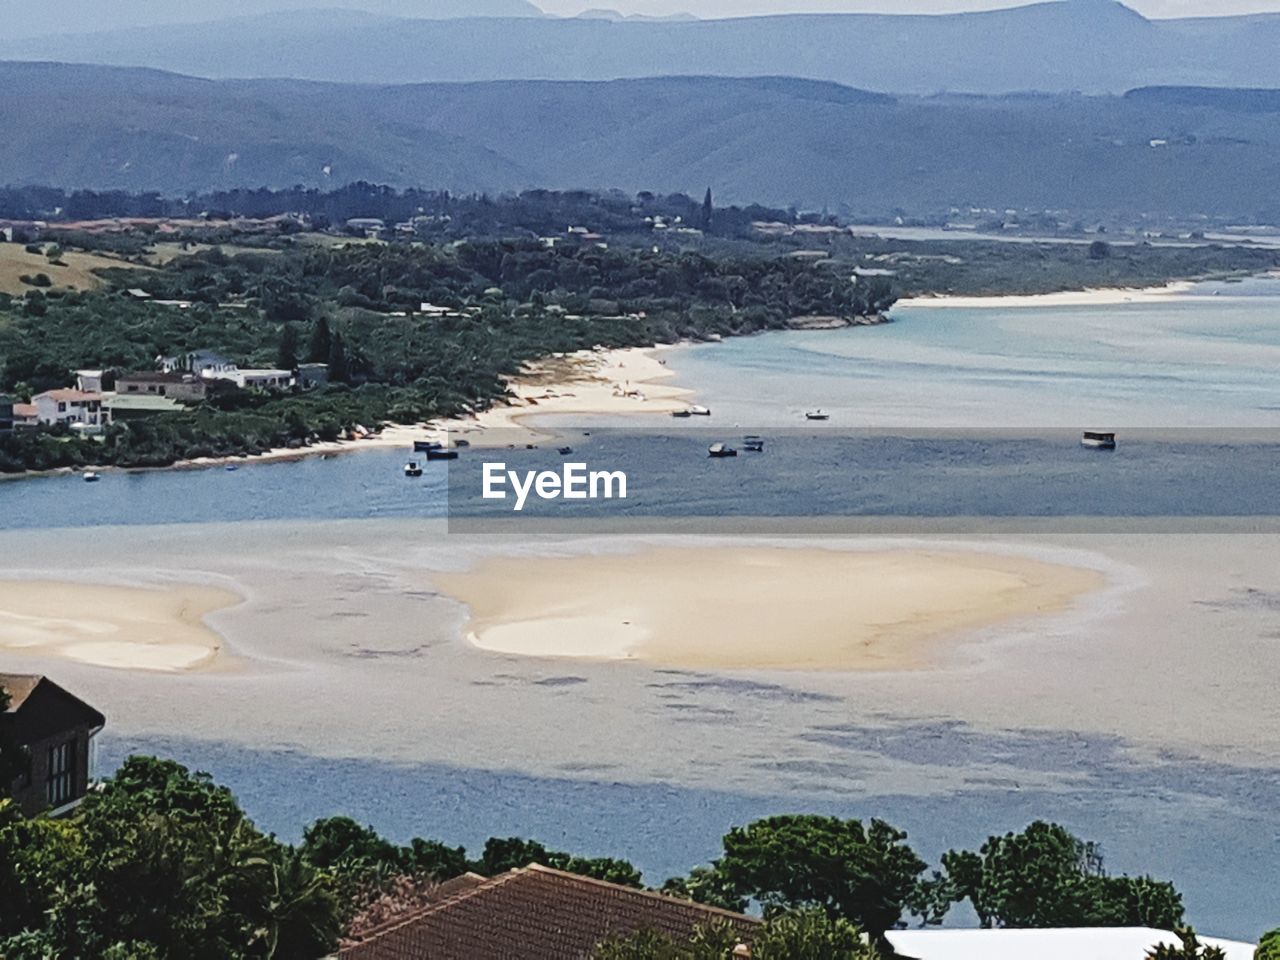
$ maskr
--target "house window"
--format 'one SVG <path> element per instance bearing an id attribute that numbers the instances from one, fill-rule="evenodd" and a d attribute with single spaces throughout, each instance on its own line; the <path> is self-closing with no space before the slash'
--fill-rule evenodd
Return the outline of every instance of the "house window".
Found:
<path id="1" fill-rule="evenodd" d="M 49 750 L 47 792 L 49 804 L 55 808 L 65 805 L 73 799 L 75 775 L 74 771 L 75 751 L 75 740 L 63 743 Z"/>
<path id="2" fill-rule="evenodd" d="M 64 402 L 59 402 L 57 405 L 57 409 L 59 413 L 65 413 L 67 409 L 67 404 Z"/>

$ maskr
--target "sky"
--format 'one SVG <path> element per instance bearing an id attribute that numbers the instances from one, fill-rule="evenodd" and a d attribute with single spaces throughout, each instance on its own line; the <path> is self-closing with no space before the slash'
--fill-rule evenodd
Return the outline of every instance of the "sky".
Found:
<path id="1" fill-rule="evenodd" d="M 610 8 L 629 14 L 663 15 L 684 11 L 703 17 L 742 16 L 792 12 L 833 12 L 850 11 L 892 13 L 941 13 L 1022 5 L 1032 0 L 533 0 L 546 12 L 561 15 L 573 15 L 591 8 Z M 1129 0 L 1127 5 L 1149 17 L 1209 16 L 1261 12 L 1280 12 L 1280 0 Z"/>

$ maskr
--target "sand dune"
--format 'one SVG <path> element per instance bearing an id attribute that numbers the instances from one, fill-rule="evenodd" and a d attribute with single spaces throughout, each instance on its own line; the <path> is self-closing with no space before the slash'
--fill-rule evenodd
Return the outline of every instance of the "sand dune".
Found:
<path id="1" fill-rule="evenodd" d="M 0 581 L 0 652 L 17 667 L 23 657 L 62 658 L 97 666 L 167 672 L 209 668 L 222 653 L 222 638 L 203 622 L 208 613 L 239 603 L 237 595 L 217 589 L 187 585 L 162 588 L 129 587 L 40 581 Z"/>
<path id="2" fill-rule="evenodd" d="M 530 559 L 492 558 L 470 572 L 436 576 L 435 583 L 471 608 L 468 637 L 475 646 L 495 652 L 528 656 L 640 661 L 692 668 L 818 670 L 899 670 L 927 666 L 943 649 L 936 641 L 962 632 L 1016 618 L 1062 610 L 1078 595 L 1104 584 L 1101 573 L 993 553 L 904 550 L 863 552 L 808 548 L 731 548 L 657 549 L 619 555 Z"/>

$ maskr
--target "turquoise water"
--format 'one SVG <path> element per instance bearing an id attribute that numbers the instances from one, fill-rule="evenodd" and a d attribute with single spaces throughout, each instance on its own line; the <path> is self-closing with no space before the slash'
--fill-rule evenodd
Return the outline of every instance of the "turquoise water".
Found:
<path id="1" fill-rule="evenodd" d="M 833 427 L 1086 428 L 1280 427 L 1280 280 L 1258 279 L 1236 284 L 1204 284 L 1190 294 L 1161 301 L 1095 306 L 944 308 L 905 305 L 893 309 L 891 325 L 832 331 L 772 334 L 680 349 L 668 360 L 680 383 L 695 389 L 728 422 L 762 425 L 802 424 L 804 411 L 819 407 L 830 413 Z"/>

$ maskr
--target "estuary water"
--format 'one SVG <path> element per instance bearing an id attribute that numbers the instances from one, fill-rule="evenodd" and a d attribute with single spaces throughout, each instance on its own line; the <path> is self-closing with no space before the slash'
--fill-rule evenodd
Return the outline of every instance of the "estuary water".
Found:
<path id="1" fill-rule="evenodd" d="M 475 847 L 491 834 L 522 834 L 586 854 L 632 857 L 653 883 L 712 858 L 727 827 L 766 813 L 808 811 L 882 817 L 905 827 L 926 857 L 1047 817 L 1103 842 L 1111 870 L 1170 876 L 1185 894 L 1191 918 L 1204 932 L 1251 939 L 1280 920 L 1275 878 L 1280 856 L 1280 719 L 1273 692 L 1280 655 L 1280 538 L 1205 531 L 1022 538 L 1021 547 L 1098 564 L 1119 586 L 1080 615 L 991 637 L 982 657 L 957 657 L 949 671 L 871 675 L 726 675 L 488 656 L 460 641 L 462 610 L 432 590 L 424 571 L 455 568 L 492 553 L 618 548 L 529 538 L 517 523 L 507 539 L 454 536 L 441 521 L 465 505 L 482 455 L 474 449 L 455 465 L 434 464 L 416 481 L 400 473 L 408 452 L 382 451 L 227 469 L 107 474 L 95 485 L 68 476 L 0 483 L 0 576 L 161 580 L 190 576 L 243 591 L 247 603 L 216 618 L 241 668 L 205 674 L 152 675 L 4 656 L 0 666 L 51 672 L 109 714 L 101 758 L 108 768 L 132 751 L 174 756 L 227 782 L 263 826 L 294 839 L 310 818 L 345 812 L 402 840 L 418 834 Z M 631 471 L 638 496 L 620 516 L 943 517 L 1259 518 L 1280 516 L 1280 282 L 1260 279 L 1153 301 L 1071 307 L 898 307 L 885 327 L 765 335 L 666 351 L 670 369 L 714 411 L 709 422 L 584 419 L 555 424 L 566 440 L 501 452 L 514 469 L 554 468 L 563 442 L 581 459 Z M 765 454 L 710 461 L 708 441 L 739 442 L 745 433 L 768 435 Z M 1079 447 L 1081 429 L 1118 430 L 1120 449 L 1102 454 Z M 832 415 L 825 425 L 803 420 L 817 406 Z"/>

